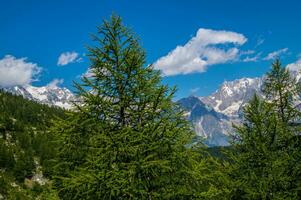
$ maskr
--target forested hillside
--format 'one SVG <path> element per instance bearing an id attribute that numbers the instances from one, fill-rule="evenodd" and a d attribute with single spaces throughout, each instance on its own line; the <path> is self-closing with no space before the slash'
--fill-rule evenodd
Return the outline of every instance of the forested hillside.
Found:
<path id="1" fill-rule="evenodd" d="M 20 96 L 16 96 L 6 92 L 0 91 L 0 175 L 0 194 L 2 198 L 13 199 L 32 199 L 33 196 L 37 197 L 42 196 L 44 192 L 49 192 L 45 182 L 40 180 L 41 169 L 52 156 L 54 151 L 50 146 L 51 136 L 49 133 L 49 128 L 53 119 L 65 117 L 65 111 L 57 107 L 51 107 L 28 100 Z"/>

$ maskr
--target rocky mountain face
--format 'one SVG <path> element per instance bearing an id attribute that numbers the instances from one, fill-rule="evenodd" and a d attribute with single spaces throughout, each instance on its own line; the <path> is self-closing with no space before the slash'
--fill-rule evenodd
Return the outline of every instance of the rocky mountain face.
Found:
<path id="1" fill-rule="evenodd" d="M 71 109 L 73 104 L 72 104 L 76 99 L 76 98 L 72 92 L 66 88 L 62 88 L 57 86 L 49 86 L 51 85 L 40 87 L 36 87 L 29 85 L 25 86 L 17 86 L 6 88 L 2 88 L 3 90 L 14 94 L 23 96 L 25 98 L 39 102 L 45 104 L 53 106 L 58 106 L 67 109 Z"/>
<path id="2" fill-rule="evenodd" d="M 232 81 L 228 81 L 224 82 L 218 90 L 211 95 L 206 97 L 202 97 L 201 99 L 204 103 L 213 107 L 215 111 L 222 113 L 232 118 L 240 117 L 243 105 L 248 102 L 251 97 L 256 93 L 260 95 L 261 91 L 260 90 L 262 83 L 262 78 L 243 78 Z"/>
<path id="3" fill-rule="evenodd" d="M 215 91 L 212 95 L 205 97 L 191 97 L 179 100 L 178 102 L 186 109 L 198 117 L 191 118 L 191 114 L 188 119 L 191 121 L 197 135 L 205 139 L 205 143 L 209 146 L 225 146 L 229 145 L 229 139 L 231 134 L 235 134 L 233 128 L 233 124 L 239 124 L 242 119 L 242 113 L 244 105 L 250 100 L 255 93 L 261 96 L 261 89 L 263 78 L 244 78 L 231 81 L 226 81 L 221 85 L 219 89 Z M 187 109 L 188 101 L 195 102 L 196 100 L 191 99 L 198 99 L 198 106 L 192 107 L 188 107 L 191 109 Z M 199 111 L 203 109 L 207 109 L 212 111 L 205 113 Z M 197 107 L 204 107 L 201 109 Z"/>
<path id="4" fill-rule="evenodd" d="M 190 97 L 182 99 L 178 101 L 187 112 L 187 117 L 192 123 L 197 135 L 205 139 L 205 143 L 211 146 L 222 146 L 229 145 L 229 141 L 230 135 L 235 134 L 231 124 L 239 124 L 242 120 L 242 114 L 243 108 L 256 92 L 257 96 L 262 96 L 261 90 L 264 78 L 264 76 L 257 78 L 244 78 L 231 81 L 227 81 L 222 84 L 220 88 L 211 95 L 206 97 Z M 297 81 L 301 82 L 301 72 L 290 70 L 291 74 Z M 295 102 L 301 109 L 301 98 Z"/>
<path id="5" fill-rule="evenodd" d="M 228 144 L 227 137 L 227 132 L 230 127 L 229 120 L 227 116 L 221 113 L 217 112 L 211 107 L 202 102 L 202 100 L 194 96 L 189 96 L 191 97 L 181 99 L 177 102 L 185 109 L 187 118 L 192 124 L 197 134 L 201 138 L 203 138 L 205 143 L 210 146 L 214 145 L 217 146 L 224 146 Z"/>
<path id="6" fill-rule="evenodd" d="M 230 134 L 234 134 L 232 124 L 238 124 L 242 119 L 242 111 L 244 106 L 256 92 L 259 96 L 261 93 L 260 89 L 262 84 L 262 78 L 244 78 L 231 81 L 227 81 L 222 84 L 220 88 L 211 95 L 206 97 L 190 97 L 181 99 L 177 102 L 187 111 L 187 116 L 193 125 L 197 135 L 204 138 L 206 144 L 210 146 L 224 146 L 229 145 L 229 140 Z"/>

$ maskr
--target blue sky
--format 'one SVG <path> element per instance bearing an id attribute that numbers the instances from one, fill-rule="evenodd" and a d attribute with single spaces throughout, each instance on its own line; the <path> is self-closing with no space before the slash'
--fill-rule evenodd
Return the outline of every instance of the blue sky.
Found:
<path id="1" fill-rule="evenodd" d="M 28 83 L 38 86 L 49 84 L 53 80 L 61 85 L 72 89 L 72 81 L 78 81 L 78 77 L 87 71 L 90 62 L 85 56 L 86 46 L 92 44 L 90 34 L 95 33 L 98 26 L 114 12 L 122 17 L 125 24 L 133 29 L 139 36 L 143 47 L 147 53 L 147 63 L 155 63 L 159 69 L 164 67 L 169 69 L 163 78 L 163 82 L 178 87 L 177 98 L 184 97 L 192 94 L 202 96 L 208 95 L 216 90 L 223 82 L 245 77 L 255 77 L 260 76 L 269 70 L 273 58 L 279 56 L 284 64 L 297 63 L 300 58 L 301 48 L 301 21 L 301 2 L 297 0 L 276 1 L 268 0 L 255 1 L 239 0 L 218 1 L 210 0 L 163 0 L 142 1 L 116 0 L 84 0 L 71 1 L 63 0 L 48 0 L 43 1 L 35 0 L 11 0 L 0 2 L 0 73 L 0 83 L 23 84 Z M 14 71 L 7 68 L 11 66 Z M 61 62 L 58 62 L 61 55 Z M 161 58 L 161 62 L 157 61 Z"/>

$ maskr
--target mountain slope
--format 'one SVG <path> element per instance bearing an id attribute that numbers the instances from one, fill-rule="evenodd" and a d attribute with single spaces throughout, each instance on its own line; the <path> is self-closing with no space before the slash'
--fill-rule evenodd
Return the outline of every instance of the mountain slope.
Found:
<path id="1" fill-rule="evenodd" d="M 205 139 L 205 143 L 209 146 L 223 146 L 228 145 L 228 140 L 227 135 L 230 130 L 231 126 L 230 126 L 228 117 L 221 113 L 217 112 L 209 106 L 203 103 L 199 98 L 193 96 L 189 96 L 191 97 L 181 99 L 177 102 L 187 111 L 186 116 L 191 122 L 197 135 Z"/>
<path id="2" fill-rule="evenodd" d="M 223 83 L 219 89 L 210 96 L 201 98 L 203 102 L 209 105 L 215 109 L 215 111 L 222 113 L 232 118 L 240 117 L 241 112 L 243 107 L 255 93 L 260 94 L 260 90 L 262 83 L 262 78 L 244 78 L 231 81 L 227 81 Z"/>
<path id="3" fill-rule="evenodd" d="M 61 88 L 57 86 L 51 86 L 49 85 L 41 87 L 36 87 L 29 85 L 25 86 L 16 86 L 8 88 L 3 88 L 3 90 L 9 92 L 13 94 L 20 95 L 27 99 L 33 100 L 44 104 L 57 106 L 60 107 L 67 109 L 71 109 L 72 108 L 72 104 L 76 99 L 76 98 L 72 92 L 66 88 Z"/>
<path id="4" fill-rule="evenodd" d="M 244 78 L 231 81 L 227 81 L 222 84 L 219 89 L 209 96 L 205 97 L 185 98 L 178 101 L 188 111 L 189 117 L 188 119 L 192 122 L 197 135 L 204 137 L 206 143 L 210 146 L 219 146 L 228 145 L 229 135 L 233 133 L 232 123 L 238 124 L 242 121 L 243 107 L 245 106 L 255 93 L 260 96 L 262 96 L 261 90 L 264 78 L 264 76 L 257 78 Z M 298 71 L 290 71 L 292 76 L 295 77 L 297 81 L 301 81 L 301 73 Z M 210 112 L 204 112 L 205 108 L 210 108 Z M 301 105 L 301 100 L 296 102 L 296 105 Z M 198 98 L 200 103 L 196 103 Z M 203 107 L 201 109 L 197 107 Z M 190 117 L 192 116 L 198 116 L 196 117 Z"/>
<path id="5" fill-rule="evenodd" d="M 65 118 L 65 110 L 58 107 L 52 107 L 35 102 L 13 94 L 0 91 L 0 177 L 0 199 L 45 199 L 41 197 L 42 193 L 47 193 L 52 192 L 50 187 L 48 188 L 46 180 L 42 173 L 42 169 L 48 166 L 47 164 L 48 160 L 52 158 L 54 151 L 53 147 L 50 142 L 51 135 L 48 130 L 52 123 L 51 120 L 52 120 L 58 117 Z"/>
<path id="6" fill-rule="evenodd" d="M 197 135 L 204 138 L 205 142 L 208 146 L 225 146 L 229 145 L 229 135 L 233 134 L 232 123 L 237 124 L 241 122 L 242 118 L 242 111 L 244 106 L 255 93 L 261 95 L 261 87 L 263 78 L 244 78 L 231 81 L 227 81 L 222 84 L 219 89 L 209 96 L 205 97 L 190 97 L 181 99 L 178 101 L 183 108 L 188 112 L 187 114 L 188 118 L 192 123 Z"/>

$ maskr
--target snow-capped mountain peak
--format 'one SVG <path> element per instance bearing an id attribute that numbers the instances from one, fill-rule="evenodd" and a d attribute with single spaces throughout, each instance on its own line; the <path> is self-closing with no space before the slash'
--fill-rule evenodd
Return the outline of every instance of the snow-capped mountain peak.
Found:
<path id="1" fill-rule="evenodd" d="M 58 106 L 67 109 L 71 109 L 72 107 L 72 102 L 76 100 L 75 96 L 74 95 L 70 90 L 66 88 L 62 88 L 54 85 L 48 85 L 40 87 L 36 87 L 31 85 L 27 85 L 23 86 L 16 86 L 7 88 L 3 88 L 5 91 L 10 92 L 14 94 L 23 96 L 25 98 L 39 102 L 45 104 L 53 106 Z"/>
<path id="2" fill-rule="evenodd" d="M 229 133 L 233 132 L 232 123 L 240 123 L 242 118 L 242 109 L 246 103 L 250 100 L 255 93 L 260 96 L 262 96 L 261 89 L 264 77 L 257 78 L 243 78 L 231 81 L 226 81 L 222 83 L 219 89 L 209 96 L 205 97 L 200 97 L 192 96 L 181 99 L 177 102 L 186 110 L 185 116 L 191 121 L 198 136 L 205 138 L 206 144 L 213 146 L 228 145 L 228 137 Z M 36 87 L 31 85 L 10 87 L 11 88 L 3 88 L 4 90 L 24 97 L 39 102 L 50 105 L 54 105 L 68 109 L 72 108 L 72 103 L 77 99 L 71 91 L 66 88 L 57 87 L 57 84 L 49 84 L 42 87 Z M 295 70 L 290 72 L 299 82 L 301 79 L 301 72 Z"/>
<path id="3" fill-rule="evenodd" d="M 209 96 L 201 98 L 203 102 L 209 105 L 215 109 L 215 111 L 220 112 L 230 117 L 238 117 L 238 116 L 243 104 L 247 102 L 255 93 L 260 93 L 260 89 L 262 84 L 262 78 L 244 78 L 231 81 L 226 81 L 221 85 L 219 89 Z"/>

